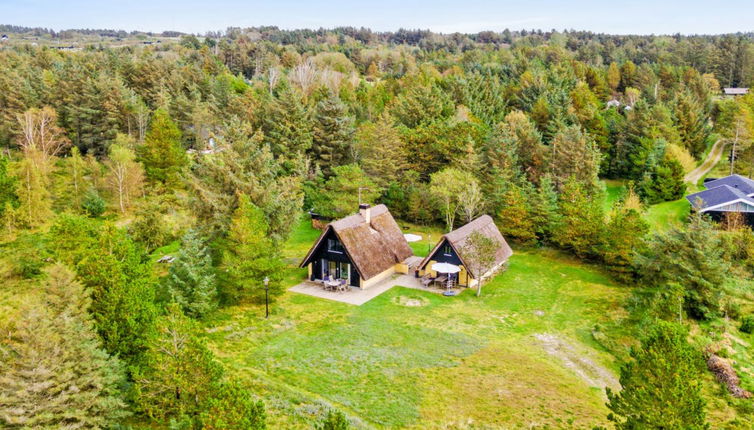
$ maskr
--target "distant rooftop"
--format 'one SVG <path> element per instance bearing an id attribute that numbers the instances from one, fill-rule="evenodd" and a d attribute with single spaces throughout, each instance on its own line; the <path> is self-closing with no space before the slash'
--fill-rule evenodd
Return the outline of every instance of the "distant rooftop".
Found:
<path id="1" fill-rule="evenodd" d="M 731 87 L 729 88 L 724 88 L 723 90 L 725 95 L 744 95 L 748 94 L 749 90 L 749 88 L 735 88 Z"/>

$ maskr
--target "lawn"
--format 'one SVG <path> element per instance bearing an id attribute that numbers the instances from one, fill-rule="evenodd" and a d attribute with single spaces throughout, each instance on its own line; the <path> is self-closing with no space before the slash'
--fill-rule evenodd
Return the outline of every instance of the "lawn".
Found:
<path id="1" fill-rule="evenodd" d="M 605 423 L 604 386 L 616 384 L 614 358 L 591 336 L 595 326 L 620 318 L 627 288 L 616 285 L 601 272 L 552 250 L 519 250 L 511 259 L 509 269 L 485 286 L 481 298 L 469 290 L 453 298 L 397 287 L 358 307 L 288 292 L 273 306 L 270 320 L 263 320 L 263 307 L 247 306 L 226 309 L 206 324 L 210 344 L 230 370 L 266 399 L 272 428 L 311 428 L 312 422 L 330 406 L 343 410 L 358 428 L 463 428 L 473 424 L 482 428 L 545 426 L 583 428 Z M 302 221 L 286 245 L 285 257 L 302 256 L 319 233 Z M 288 282 L 292 285 L 304 276 L 304 270 L 289 268 Z M 424 306 L 404 306 L 407 297 Z"/>
<path id="2" fill-rule="evenodd" d="M 686 198 L 682 198 L 678 200 L 660 203 L 649 207 L 645 215 L 645 219 L 649 222 L 652 231 L 664 231 L 674 225 L 682 225 L 690 214 L 690 204 Z"/>

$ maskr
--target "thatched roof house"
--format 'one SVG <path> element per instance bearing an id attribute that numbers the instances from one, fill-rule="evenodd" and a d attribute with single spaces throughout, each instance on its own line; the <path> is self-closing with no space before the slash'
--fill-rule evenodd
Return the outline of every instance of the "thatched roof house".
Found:
<path id="1" fill-rule="evenodd" d="M 301 263 L 300 267 L 308 267 L 310 280 L 323 279 L 327 277 L 346 279 L 351 286 L 366 288 L 394 273 L 413 253 L 396 222 L 385 205 L 380 204 L 372 208 L 368 205 L 361 205 L 357 214 L 329 223 Z"/>
<path id="2" fill-rule="evenodd" d="M 473 265 L 467 264 L 471 259 L 466 250 L 466 243 L 473 232 L 478 232 L 494 241 L 498 246 L 495 252 L 494 264 L 489 272 L 493 272 L 505 263 L 513 253 L 512 249 L 502 235 L 491 217 L 487 215 L 483 215 L 467 224 L 444 235 L 430 253 L 418 266 L 421 274 L 432 272 L 431 268 L 432 264 L 440 262 L 461 266 L 462 270 L 458 275 L 457 281 L 459 285 L 474 286 L 479 278 L 488 275 L 488 273 L 473 273 Z"/>

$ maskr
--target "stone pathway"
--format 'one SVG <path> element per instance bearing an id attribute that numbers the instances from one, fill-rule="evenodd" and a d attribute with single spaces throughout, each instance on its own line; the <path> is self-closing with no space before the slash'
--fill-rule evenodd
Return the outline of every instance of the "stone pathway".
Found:
<path id="1" fill-rule="evenodd" d="M 364 290 L 352 286 L 349 291 L 341 292 L 327 291 L 323 289 L 322 285 L 309 281 L 305 281 L 289 289 L 288 291 L 359 306 L 369 301 L 395 286 L 399 286 L 419 290 L 437 293 L 442 293 L 445 289 L 433 288 L 425 288 L 419 281 L 419 279 L 411 275 L 396 274 L 379 283 Z"/>

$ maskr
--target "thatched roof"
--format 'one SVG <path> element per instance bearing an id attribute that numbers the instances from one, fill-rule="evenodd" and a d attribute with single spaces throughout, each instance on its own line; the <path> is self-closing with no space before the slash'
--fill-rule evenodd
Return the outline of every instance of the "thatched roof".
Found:
<path id="1" fill-rule="evenodd" d="M 468 239 L 471 234 L 476 231 L 493 240 L 499 244 L 495 254 L 495 262 L 493 266 L 496 266 L 506 261 L 514 253 L 489 215 L 484 215 L 475 219 L 469 223 L 444 235 L 434 248 L 422 262 L 419 267 L 423 269 L 446 240 L 449 243 L 463 263 L 469 273 L 475 278 L 482 274 L 475 274 L 466 262 L 471 259 L 466 254 L 465 246 Z"/>
<path id="2" fill-rule="evenodd" d="M 400 228 L 385 205 L 380 204 L 370 209 L 370 223 L 367 223 L 361 212 L 328 224 L 299 267 L 305 267 L 318 246 L 331 230 L 337 235 L 352 263 L 355 267 L 362 279 L 367 280 L 383 272 L 396 264 L 404 261 L 413 254 Z"/>

